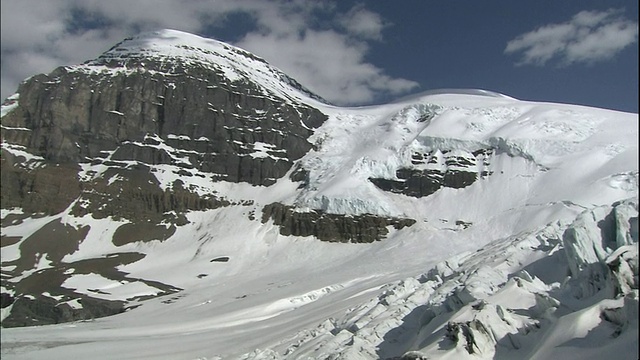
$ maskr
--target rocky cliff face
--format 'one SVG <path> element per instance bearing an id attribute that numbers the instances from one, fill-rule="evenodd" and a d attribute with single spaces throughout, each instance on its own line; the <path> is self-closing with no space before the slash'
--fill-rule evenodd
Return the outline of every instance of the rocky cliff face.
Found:
<path id="1" fill-rule="evenodd" d="M 196 69 L 168 74 L 140 68 L 129 73 L 104 75 L 85 72 L 85 67 L 58 68 L 51 74 L 32 77 L 19 87 L 20 99 L 18 107 L 3 119 L 3 136 L 6 142 L 23 146 L 25 150 L 52 163 L 76 163 L 102 157 L 105 151 L 113 151 L 111 159 L 138 161 L 149 165 L 179 163 L 172 155 L 181 155 L 188 158 L 181 163 L 186 167 L 214 173 L 231 181 L 244 181 L 256 184 L 271 183 L 291 166 L 291 162 L 306 153 L 312 146 L 305 140 L 325 117 L 319 111 L 303 105 L 294 106 L 276 98 L 270 98 L 260 95 L 255 84 L 237 82 L 232 84 L 220 74 L 204 69 Z M 269 144 L 265 157 L 249 156 L 256 151 L 255 142 Z M 170 150 L 146 147 L 164 140 L 169 142 Z M 162 139 L 150 144 L 144 140 L 150 134 Z"/>
<path id="2" fill-rule="evenodd" d="M 95 219 L 109 218 L 128 222 L 114 234 L 113 243 L 117 245 L 167 238 L 180 226 L 186 224 L 185 211 L 211 209 L 234 204 L 211 192 L 193 190 L 193 180 L 220 181 L 268 186 L 284 176 L 296 161 L 311 149 L 312 145 L 307 139 L 326 118 L 320 111 L 301 102 L 295 94 L 309 95 L 300 85 L 253 55 L 222 43 L 173 44 L 174 53 L 164 48 L 179 34 L 167 31 L 138 38 L 127 39 L 96 59 L 82 65 L 61 67 L 48 74 L 36 75 L 23 82 L 15 95 L 6 101 L 1 130 L 4 150 L 0 162 L 2 169 L 2 209 L 21 208 L 23 213 L 15 221 L 37 214 L 41 216 L 58 214 L 68 208 L 74 216 L 89 216 Z M 53 316 L 48 305 L 33 299 L 17 299 L 14 314 L 29 313 L 18 320 L 15 315 L 3 324 L 10 326 L 46 323 L 78 319 L 77 312 L 62 311 Z M 259 83 L 245 67 L 257 62 L 256 71 L 263 69 L 266 80 Z M 36 264 L 24 264 L 5 275 L 16 276 Z M 112 304 L 114 310 L 96 312 L 103 315 L 123 310 L 122 304 Z M 74 250 L 87 234 L 85 230 L 72 241 Z M 21 245 L 22 257 L 28 258 L 26 248 Z M 3 235 L 3 246 L 11 241 Z M 53 248 L 65 247 L 57 242 Z M 47 289 L 55 293 L 55 285 Z M 6 288 L 16 288 L 7 282 Z"/>
<path id="3" fill-rule="evenodd" d="M 50 214 L 61 211 L 80 195 L 91 197 L 96 193 L 109 193 L 111 197 L 137 191 L 141 183 L 154 182 L 154 176 L 149 175 L 154 166 L 171 165 L 177 176 L 193 174 L 233 182 L 245 182 L 255 185 L 270 185 L 287 173 L 294 162 L 313 147 L 307 139 L 326 117 L 316 109 L 273 93 L 259 84 L 242 79 L 230 80 L 221 69 L 202 63 L 185 64 L 180 58 L 145 58 L 145 52 L 123 54 L 127 41 L 85 65 L 58 68 L 50 74 L 34 76 L 21 84 L 15 108 L 2 119 L 2 137 L 5 142 L 39 160 L 36 166 L 26 171 L 16 168 L 12 154 L 6 154 L 3 158 L 3 208 L 22 207 L 33 201 L 40 203 L 31 210 L 42 211 L 41 203 L 53 204 L 43 210 Z M 112 191 L 97 190 L 98 184 L 76 175 L 83 167 L 108 169 L 110 175 L 128 179 Z M 189 191 L 183 191 L 184 195 L 175 194 L 177 206 L 152 206 L 149 210 L 161 213 L 174 210 L 212 208 L 209 204 L 187 199 Z M 153 185 L 134 197 L 155 198 Z M 205 49 L 184 49 L 197 54 Z M 52 166 L 56 166 L 55 176 L 49 176 Z M 239 53 L 239 57 L 251 57 L 249 53 Z M 59 182 L 65 184 L 64 189 L 55 184 Z"/>
<path id="4" fill-rule="evenodd" d="M 173 31 L 162 31 L 124 40 L 99 57 L 84 64 L 57 68 L 52 73 L 33 76 L 22 83 L 16 94 L 5 101 L 2 120 L 1 209 L 20 209 L 19 213 L 3 217 L 3 226 L 15 225 L 28 218 L 54 216 L 64 212 L 74 217 L 121 222 L 110 238 L 114 246 L 165 240 L 187 223 L 186 213 L 230 206 L 247 206 L 253 204 L 252 198 L 231 201 L 210 188 L 218 181 L 270 187 L 289 172 L 294 163 L 314 147 L 308 139 L 328 117 L 307 103 L 322 101 L 295 81 L 252 54 L 225 44 Z M 62 258 L 75 252 L 88 237 L 91 226 L 77 227 L 55 220 L 27 238 L 2 236 L 2 247 L 19 243 L 20 258 L 4 262 L 3 293 L 3 304 L 13 307 L 12 315 L 3 322 L 4 327 L 54 323 L 123 312 L 127 302 L 111 302 L 65 290 L 59 286 L 78 268 Z M 382 239 L 390 225 L 403 227 L 412 223 L 373 216 L 354 217 L 328 214 L 291 218 L 291 208 L 265 207 L 265 218 L 273 218 L 284 233 L 342 242 L 369 242 Z M 157 289 L 158 296 L 177 291 L 173 286 L 127 278 L 112 268 L 120 264 L 89 260 L 98 274 L 117 281 L 140 282 Z M 35 288 L 20 285 L 32 278 L 15 283 L 10 281 L 37 266 L 44 253 L 55 270 L 42 272 L 39 277 L 57 279 Z M 82 300 L 83 310 L 58 308 L 74 299 Z M 47 240 L 46 249 L 36 244 Z M 55 300 L 41 293 L 53 294 Z"/>
<path id="5" fill-rule="evenodd" d="M 384 239 L 389 231 L 388 227 L 392 226 L 397 230 L 414 224 L 416 220 L 405 218 L 388 218 L 366 214 L 353 216 L 330 214 L 315 210 L 302 212 L 297 210 L 293 207 L 277 203 L 272 203 L 263 208 L 262 222 L 265 223 L 269 220 L 273 220 L 274 224 L 280 227 L 280 234 L 286 236 L 290 235 L 297 236 L 313 236 L 321 240 L 335 242 L 344 242 L 367 243 Z"/>

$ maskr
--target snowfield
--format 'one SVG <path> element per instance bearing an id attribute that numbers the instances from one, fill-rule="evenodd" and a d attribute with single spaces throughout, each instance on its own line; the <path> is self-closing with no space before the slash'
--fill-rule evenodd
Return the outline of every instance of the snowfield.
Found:
<path id="1" fill-rule="evenodd" d="M 139 306 L 110 317 L 46 326 L 1 329 L 2 357 L 9 359 L 56 359 L 60 358 L 125 359 L 599 359 L 613 354 L 620 359 L 638 359 L 638 115 L 572 105 L 528 102 L 481 90 L 431 92 L 383 105 L 352 108 L 333 107 L 312 99 L 293 87 L 277 87 L 267 65 L 255 59 L 258 69 L 251 81 L 266 81 L 289 99 L 303 100 L 329 117 L 309 140 L 316 146 L 297 163 L 308 171 L 308 185 L 302 189 L 286 175 L 270 187 L 217 181 L 194 174 L 180 178 L 200 194 L 214 194 L 239 204 L 211 210 L 187 213 L 188 222 L 166 239 L 115 246 L 111 240 L 121 221 L 72 216 L 67 211 L 52 217 L 31 218 L 3 226 L 2 235 L 25 238 L 53 219 L 78 229 L 89 225 L 89 236 L 65 262 L 100 257 L 114 253 L 139 252 L 147 257 L 117 268 L 134 280 L 118 282 L 93 274 L 73 274 L 62 286 L 107 299 L 122 299 Z M 261 222 L 262 206 L 275 202 L 296 206 L 296 211 L 321 210 L 331 214 L 396 216 L 416 219 L 416 224 L 398 230 L 391 227 L 385 239 L 367 244 L 325 242 L 311 237 L 283 236 L 272 220 Z M 414 197 L 382 190 L 369 180 L 375 178 L 395 179 L 398 168 L 457 170 L 445 156 L 464 156 L 485 149 L 492 149 L 469 168 L 488 175 L 463 188 L 443 188 L 428 196 Z M 152 173 L 168 189 L 176 178 L 171 165 L 156 165 Z M 35 166 L 39 159 L 3 141 L 2 150 L 25 158 L 25 166 Z M 2 248 L 2 262 L 20 257 L 20 241 Z M 182 289 L 170 295 L 143 299 L 159 292 L 153 281 Z M 271 144 L 257 142 L 252 157 L 270 157 Z M 411 159 L 414 152 L 434 154 L 432 163 L 415 165 Z M 221 66 L 233 77 L 248 76 L 226 58 Z M 78 176 L 102 177 L 104 169 L 87 164 Z M 158 138 L 158 145 L 177 158 L 183 155 Z M 158 49 L 193 39 L 176 39 L 175 34 Z M 45 255 L 30 274 L 50 265 Z M 234 49 L 215 47 L 219 53 L 231 57 Z M 2 209 L 2 219 L 21 209 Z M 192 61 L 209 61 L 206 54 Z"/>

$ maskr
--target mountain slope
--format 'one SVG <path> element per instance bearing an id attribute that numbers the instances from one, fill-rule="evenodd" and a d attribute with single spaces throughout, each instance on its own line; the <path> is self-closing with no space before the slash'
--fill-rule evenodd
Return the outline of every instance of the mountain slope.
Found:
<path id="1" fill-rule="evenodd" d="M 526 102 L 493 93 L 472 90 L 426 93 L 390 104 L 343 109 L 326 104 L 261 59 L 229 45 L 166 29 L 125 40 L 97 59 L 28 79 L 2 107 L 2 352 L 17 358 L 57 357 L 70 354 L 109 358 L 365 358 L 418 357 L 543 358 L 567 355 L 567 348 L 583 358 L 615 348 L 636 359 L 632 346 L 637 336 L 638 283 L 637 278 L 638 115 L 570 105 Z"/>

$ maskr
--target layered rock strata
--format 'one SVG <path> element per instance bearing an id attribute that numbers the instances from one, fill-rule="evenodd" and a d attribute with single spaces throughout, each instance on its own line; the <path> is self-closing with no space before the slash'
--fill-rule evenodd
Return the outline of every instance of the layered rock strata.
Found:
<path id="1" fill-rule="evenodd" d="M 473 184 L 476 180 L 485 178 L 491 174 L 488 170 L 489 161 L 494 151 L 490 149 L 481 149 L 473 152 L 455 151 L 442 151 L 438 150 L 424 153 L 420 152 L 413 152 L 411 159 L 411 167 L 402 167 L 396 170 L 396 179 L 378 178 L 370 178 L 369 180 L 380 189 L 391 192 L 419 198 L 431 195 L 442 188 L 464 188 Z"/>
<path id="2" fill-rule="evenodd" d="M 381 240 L 389 233 L 389 226 L 399 229 L 413 225 L 416 221 L 408 218 L 389 218 L 365 214 L 361 215 L 351 215 L 331 214 L 316 210 L 301 212 L 292 207 L 278 203 L 273 203 L 263 207 L 262 222 L 265 223 L 271 219 L 280 229 L 280 235 L 307 236 L 314 236 L 323 241 L 340 242 L 368 243 Z"/>

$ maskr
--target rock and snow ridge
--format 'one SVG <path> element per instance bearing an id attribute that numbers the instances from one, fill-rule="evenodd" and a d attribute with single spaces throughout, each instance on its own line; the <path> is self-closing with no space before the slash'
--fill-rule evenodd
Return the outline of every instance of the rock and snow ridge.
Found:
<path id="1" fill-rule="evenodd" d="M 128 38 L 117 44 L 96 59 L 88 61 L 83 64 L 69 67 L 74 71 L 86 71 L 90 73 L 112 73 L 136 71 L 163 72 L 170 74 L 175 72 L 179 68 L 188 68 L 202 67 L 219 72 L 230 82 L 247 82 L 258 84 L 269 91 L 263 95 L 275 96 L 296 102 L 306 101 L 310 98 L 321 102 L 325 101 L 261 58 L 240 48 L 215 40 L 175 30 L 165 29 L 157 31 L 148 32 Z"/>
<path id="2" fill-rule="evenodd" d="M 319 101 L 279 71 L 253 55 L 230 45 L 167 29 L 125 40 L 97 59 L 28 79 L 2 106 L 2 326 L 69 323 L 2 330 L 2 353 L 17 358 L 47 358 L 65 356 L 120 358 L 372 359 L 383 358 L 599 358 L 601 353 L 615 351 L 623 358 L 637 358 L 638 258 L 638 115 L 571 105 L 528 102 L 477 90 L 428 92 L 388 104 L 356 108 L 338 108 Z"/>

